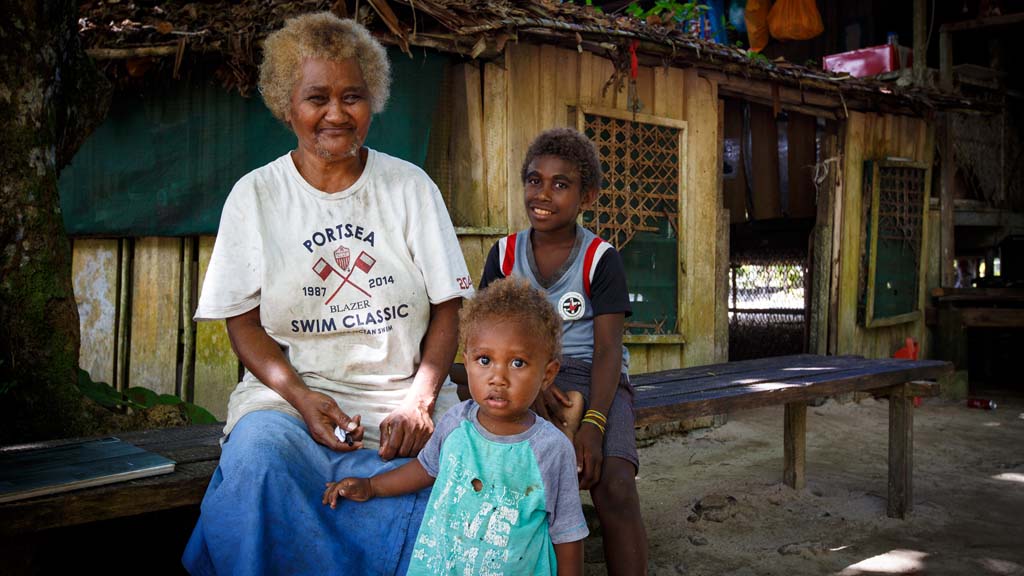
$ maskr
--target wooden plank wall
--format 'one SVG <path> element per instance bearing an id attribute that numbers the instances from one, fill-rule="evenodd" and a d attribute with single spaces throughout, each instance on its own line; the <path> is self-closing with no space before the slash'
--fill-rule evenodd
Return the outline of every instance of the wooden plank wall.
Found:
<path id="1" fill-rule="evenodd" d="M 454 127 L 450 141 L 462 143 L 459 153 L 472 155 L 472 166 L 483 165 L 483 174 L 473 170 L 462 177 L 451 197 L 458 206 L 488 206 L 485 215 L 476 210 L 474 226 L 489 228 L 486 232 L 465 232 L 459 237 L 472 277 L 478 277 L 489 246 L 503 233 L 528 227 L 522 199 L 521 164 L 531 140 L 544 129 L 575 124 L 569 108 L 581 104 L 629 111 L 627 90 L 605 85 L 615 72 L 612 61 L 590 53 L 522 43 L 508 46 L 503 63 L 463 63 L 456 72 L 453 93 L 458 106 L 483 115 L 483 119 L 460 121 Z M 688 122 L 688 141 L 683 192 L 683 245 L 679 263 L 683 272 L 681 324 L 686 344 L 630 344 L 633 374 L 720 361 L 725 345 L 715 339 L 726 337 L 721 329 L 722 306 L 716 306 L 716 279 L 723 268 L 717 260 L 728 254 L 717 250 L 714 242 L 691 242 L 690 238 L 720 238 L 728 229 L 720 214 L 718 91 L 714 82 L 682 69 L 640 67 L 636 91 L 641 104 L 641 112 Z M 483 98 L 478 105 L 473 96 L 460 97 L 471 92 L 478 81 Z M 483 191 L 475 185 L 476 178 L 483 176 Z M 483 128 L 483 137 L 465 133 Z"/>
<path id="2" fill-rule="evenodd" d="M 99 240 L 79 239 L 74 242 L 75 288 L 82 320 L 83 344 L 80 361 L 95 379 L 110 382 L 122 389 L 136 384 L 194 401 L 224 419 L 228 399 L 238 379 L 239 367 L 222 322 L 189 323 L 213 247 L 213 237 L 195 239 L 154 238 Z M 591 54 L 545 46 L 514 44 L 507 49 L 504 61 L 459 63 L 452 71 L 451 98 L 456 110 L 467 110 L 467 115 L 455 114 L 447 148 L 451 177 L 447 196 L 467 220 L 458 237 L 472 277 L 477 281 L 490 246 L 505 233 L 529 226 L 522 200 L 521 163 L 531 139 L 547 128 L 575 124 L 569 107 L 582 104 L 628 111 L 627 91 L 605 86 L 615 68 L 610 60 Z M 686 344 L 630 344 L 633 374 L 724 361 L 725 339 L 722 271 L 727 269 L 728 218 L 721 210 L 718 97 L 716 84 L 692 71 L 661 67 L 639 70 L 637 90 L 642 112 L 687 122 L 688 136 L 682 197 L 683 224 L 680 263 L 682 277 L 680 323 Z M 717 242 L 693 240 L 715 238 Z"/>
<path id="3" fill-rule="evenodd" d="M 906 116 L 851 112 L 845 126 L 842 138 L 844 158 L 842 194 L 835 217 L 836 226 L 841 232 L 838 278 L 838 299 L 836 340 L 833 349 L 838 354 L 856 354 L 872 358 L 890 357 L 903 344 L 906 337 L 913 337 L 921 344 L 921 357 L 928 357 L 928 345 L 923 317 L 915 322 L 892 326 L 867 329 L 857 323 L 858 287 L 864 231 L 862 206 L 863 162 L 870 160 L 881 160 L 892 156 L 932 164 L 933 158 L 934 129 L 926 120 Z M 926 229 L 921 253 L 928 255 L 935 249 L 932 236 Z M 928 273 L 921 279 L 919 296 L 922 311 L 926 302 Z"/>
<path id="4" fill-rule="evenodd" d="M 238 380 L 238 362 L 231 349 L 223 322 L 191 323 L 195 302 L 213 245 L 213 237 L 199 238 L 198 262 L 193 261 L 191 238 L 75 239 L 73 245 L 73 282 L 79 310 L 81 333 L 80 365 L 95 380 L 109 383 L 122 390 L 141 385 L 162 394 L 172 394 L 199 404 L 221 419 L 225 418 L 228 396 Z M 195 333 L 194 347 L 188 342 Z"/>
<path id="5" fill-rule="evenodd" d="M 79 312 L 81 333 L 80 367 L 88 372 L 93 380 L 115 384 L 115 352 L 117 348 L 116 313 L 119 301 L 119 285 L 120 240 L 114 239 L 84 239 L 75 241 L 74 245 L 72 271 L 75 296 Z"/>

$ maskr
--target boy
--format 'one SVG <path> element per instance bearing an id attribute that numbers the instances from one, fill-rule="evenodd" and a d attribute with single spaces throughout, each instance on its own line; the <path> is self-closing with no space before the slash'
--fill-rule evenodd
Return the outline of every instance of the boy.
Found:
<path id="1" fill-rule="evenodd" d="M 548 574 L 577 575 L 582 573 L 582 541 L 588 533 L 581 507 L 572 446 L 562 432 L 529 410 L 542 388 L 548 388 L 558 371 L 561 321 L 544 296 L 521 280 L 498 281 L 465 304 L 460 314 L 460 330 L 472 398 L 452 408 L 440 420 L 433 435 L 416 460 L 372 478 L 347 478 L 327 485 L 322 502 L 334 507 L 339 496 L 357 501 L 408 493 L 435 484 L 421 525 L 408 574 Z"/>
<path id="2" fill-rule="evenodd" d="M 607 573 L 614 575 L 647 573 L 647 539 L 641 516 L 635 478 L 639 465 L 634 432 L 633 391 L 628 379 L 628 353 L 622 343 L 624 318 L 631 313 L 623 265 L 616 249 L 576 223 L 581 210 L 596 201 L 602 178 L 601 165 L 593 145 L 584 135 L 572 129 L 558 128 L 541 133 L 529 147 L 522 168 L 525 206 L 532 227 L 496 242 L 488 256 L 480 285 L 482 289 L 497 279 L 512 276 L 527 278 L 534 287 L 544 290 L 563 320 L 563 359 L 553 386 L 542 394 L 542 403 L 560 408 L 571 404 L 564 392 L 581 391 L 589 407 L 573 440 L 580 474 L 580 489 L 589 489 L 603 530 Z M 544 406 L 536 407 L 544 417 Z"/>

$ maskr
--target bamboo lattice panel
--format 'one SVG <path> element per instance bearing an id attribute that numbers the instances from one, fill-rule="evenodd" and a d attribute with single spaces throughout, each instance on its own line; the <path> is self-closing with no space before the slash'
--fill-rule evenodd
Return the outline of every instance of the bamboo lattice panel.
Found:
<path id="1" fill-rule="evenodd" d="M 587 226 L 621 251 L 638 232 L 657 232 L 664 218 L 674 227 L 678 219 L 680 129 L 590 114 L 584 114 L 584 132 L 596 146 L 604 173 L 604 181 L 594 209 L 584 212 L 583 219 Z"/>
<path id="2" fill-rule="evenodd" d="M 915 257 L 915 264 L 920 263 L 920 254 L 923 214 L 922 208 L 925 197 L 926 170 L 914 167 L 901 167 L 881 166 L 879 170 L 880 187 L 879 192 L 878 230 L 880 239 L 895 241 L 908 245 Z"/>

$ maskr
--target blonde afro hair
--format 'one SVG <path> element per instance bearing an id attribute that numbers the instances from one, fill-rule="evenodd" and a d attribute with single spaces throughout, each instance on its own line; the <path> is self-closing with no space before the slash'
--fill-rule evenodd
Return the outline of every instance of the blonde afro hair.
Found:
<path id="1" fill-rule="evenodd" d="M 502 321 L 510 321 L 521 322 L 527 326 L 530 334 L 542 341 L 550 352 L 552 359 L 559 359 L 561 355 L 561 343 L 562 321 L 555 309 L 542 292 L 534 288 L 526 281 L 519 278 L 512 277 L 496 280 L 465 303 L 460 312 L 460 337 L 463 350 L 476 330 L 483 326 Z"/>
<path id="2" fill-rule="evenodd" d="M 363 26 L 351 19 L 341 19 L 329 12 L 320 12 L 301 15 L 287 20 L 284 27 L 270 34 L 265 41 L 259 77 L 259 90 L 268 108 L 279 120 L 284 121 L 290 106 L 292 92 L 299 77 L 303 59 L 316 58 L 335 62 L 353 58 L 357 60 L 368 89 L 371 108 L 374 113 L 379 113 L 384 109 L 390 93 L 391 73 L 390 66 L 385 49 Z"/>

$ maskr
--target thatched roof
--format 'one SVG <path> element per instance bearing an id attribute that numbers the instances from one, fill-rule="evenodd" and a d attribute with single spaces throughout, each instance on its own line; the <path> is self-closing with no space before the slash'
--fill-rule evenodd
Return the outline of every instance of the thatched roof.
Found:
<path id="1" fill-rule="evenodd" d="M 157 58 L 174 58 L 173 73 L 177 77 L 184 55 L 199 53 L 220 59 L 226 65 L 222 75 L 225 84 L 246 92 L 254 85 L 261 40 L 291 16 L 311 11 L 330 10 L 343 16 L 354 16 L 368 26 L 380 39 L 409 53 L 418 46 L 476 58 L 494 58 L 512 41 L 548 43 L 596 53 L 625 63 L 629 46 L 633 44 L 642 64 L 697 67 L 720 75 L 734 91 L 745 92 L 744 86 L 759 85 L 777 100 L 779 87 L 804 94 L 819 94 L 839 108 L 880 109 L 921 113 L 936 107 L 972 108 L 976 103 L 934 91 L 902 87 L 876 80 L 852 78 L 785 62 L 772 62 L 735 47 L 701 40 L 674 27 L 648 23 L 622 14 L 604 14 L 590 7 L 550 0 L 347 0 L 236 0 L 232 2 L 205 0 L 190 3 L 98 0 L 81 4 L 79 27 L 85 48 L 96 60 L 134 61 Z"/>

